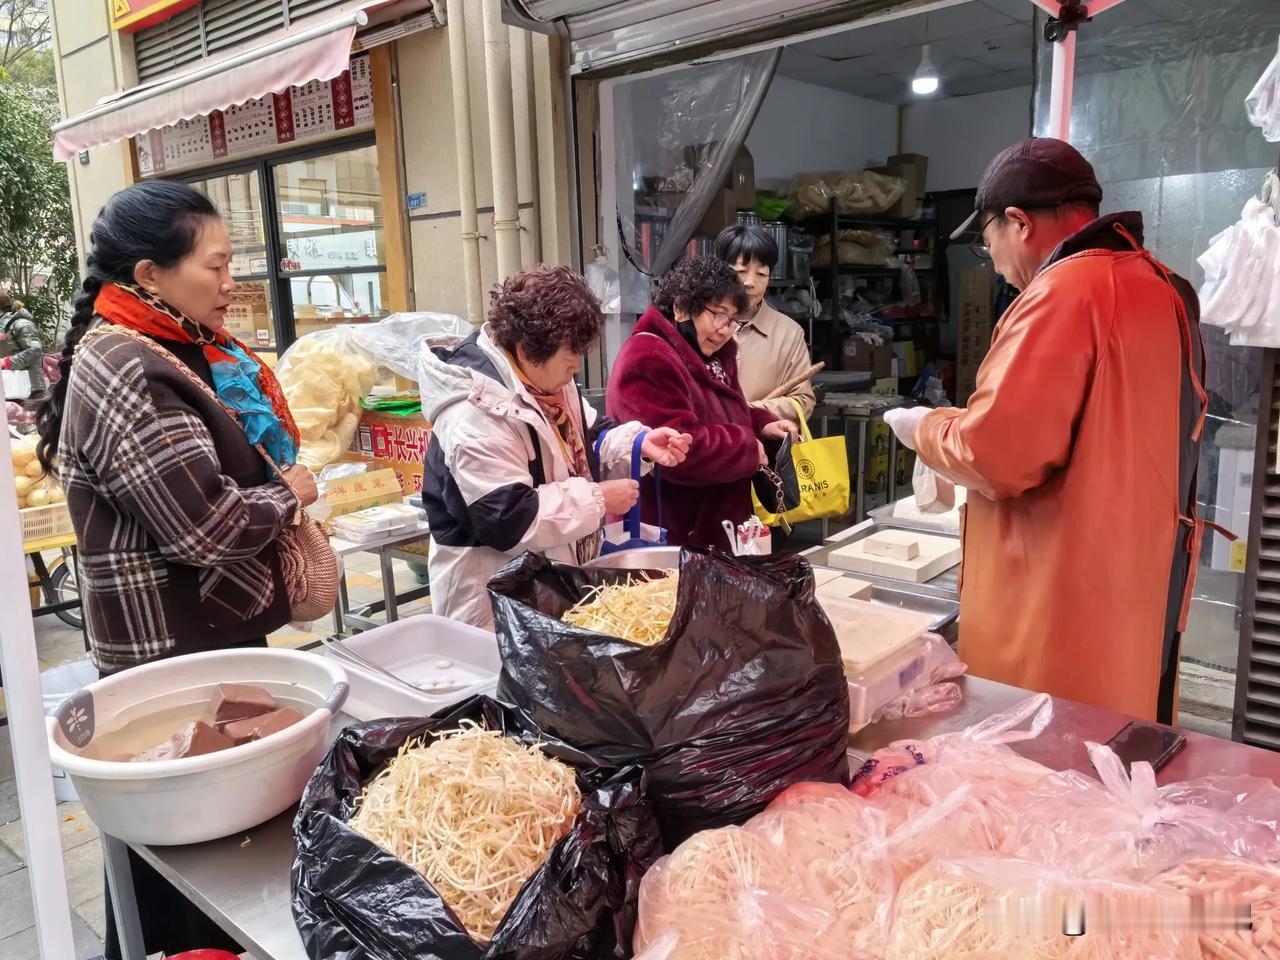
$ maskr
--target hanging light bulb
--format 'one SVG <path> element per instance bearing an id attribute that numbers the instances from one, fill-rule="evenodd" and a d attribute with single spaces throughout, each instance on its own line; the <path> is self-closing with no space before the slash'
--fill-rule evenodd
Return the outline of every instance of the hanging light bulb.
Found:
<path id="1" fill-rule="evenodd" d="M 911 86 L 913 93 L 919 96 L 926 96 L 936 93 L 939 88 L 939 79 L 937 71 L 930 59 L 930 44 L 926 43 L 922 48 L 922 55 L 920 63 L 913 77 Z"/>

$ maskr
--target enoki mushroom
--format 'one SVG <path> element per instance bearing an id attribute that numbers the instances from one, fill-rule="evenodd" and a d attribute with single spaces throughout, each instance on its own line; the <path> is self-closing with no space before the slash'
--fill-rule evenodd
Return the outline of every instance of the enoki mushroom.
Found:
<path id="1" fill-rule="evenodd" d="M 348 825 L 421 873 L 433 885 L 474 939 L 488 942 L 521 888 L 544 862 L 555 844 L 569 831 L 582 801 L 572 768 L 497 732 L 466 724 L 461 730 L 447 732 L 427 747 L 415 740 L 405 744 L 395 759 L 364 790 Z"/>
<path id="2" fill-rule="evenodd" d="M 621 638 L 640 645 L 651 646 L 663 641 L 675 609 L 679 577 L 675 570 L 663 576 L 651 579 L 646 573 L 628 577 L 624 582 L 597 586 L 563 615 L 563 621 L 581 628 Z"/>

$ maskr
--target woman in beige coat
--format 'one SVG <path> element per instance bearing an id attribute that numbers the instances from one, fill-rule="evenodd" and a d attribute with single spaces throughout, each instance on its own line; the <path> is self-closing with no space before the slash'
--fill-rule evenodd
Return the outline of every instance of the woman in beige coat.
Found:
<path id="1" fill-rule="evenodd" d="M 764 303 L 769 278 L 781 254 L 773 238 L 762 229 L 739 224 L 727 228 L 718 235 L 715 245 L 716 255 L 735 269 L 747 292 L 747 308 L 738 318 L 742 324 L 737 334 L 739 379 L 743 393 L 749 403 L 799 427 L 800 419 L 796 404 L 800 403 L 806 420 L 815 407 L 815 394 L 807 378 L 782 397 L 764 400 L 768 394 L 805 373 L 811 365 L 809 350 L 800 324 Z"/>

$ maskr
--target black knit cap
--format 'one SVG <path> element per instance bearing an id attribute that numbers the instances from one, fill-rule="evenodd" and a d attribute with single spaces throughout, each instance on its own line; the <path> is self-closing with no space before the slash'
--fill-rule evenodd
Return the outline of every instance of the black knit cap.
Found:
<path id="1" fill-rule="evenodd" d="M 1054 138 L 1029 138 L 1007 148 L 990 161 L 977 190 L 974 213 L 950 236 L 954 241 L 976 230 L 975 222 L 984 210 L 1001 211 L 1009 207 L 1028 209 L 1047 209 L 1071 202 L 1101 203 L 1102 191 L 1091 164 L 1070 144 Z"/>

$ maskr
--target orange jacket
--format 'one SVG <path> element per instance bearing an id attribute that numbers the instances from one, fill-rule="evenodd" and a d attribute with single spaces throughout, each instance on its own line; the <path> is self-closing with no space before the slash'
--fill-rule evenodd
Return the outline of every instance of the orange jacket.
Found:
<path id="1" fill-rule="evenodd" d="M 1018 297 L 1000 321 L 967 408 L 932 412 L 918 424 L 913 439 L 924 463 L 970 490 L 964 521 L 959 653 L 975 675 L 1154 720 L 1160 693 L 1167 709 L 1176 680 L 1177 641 L 1190 589 L 1190 560 L 1203 528 L 1194 521 L 1194 482 L 1204 410 L 1203 357 L 1194 292 L 1140 248 L 1141 218 L 1129 213 L 1096 221 L 1069 241 Z"/>

